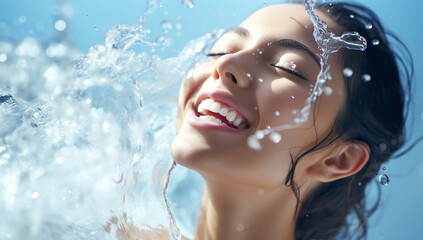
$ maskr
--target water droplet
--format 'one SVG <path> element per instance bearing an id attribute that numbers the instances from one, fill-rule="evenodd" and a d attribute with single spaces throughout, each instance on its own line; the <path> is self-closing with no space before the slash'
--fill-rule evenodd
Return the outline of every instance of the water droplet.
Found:
<path id="1" fill-rule="evenodd" d="M 260 50 L 258 47 L 257 51 L 259 55 L 260 53 L 260 56 L 263 52 L 261 48 Z"/>
<path id="2" fill-rule="evenodd" d="M 371 76 L 368 74 L 363 74 L 362 78 L 364 82 L 369 82 L 371 80 Z"/>
<path id="3" fill-rule="evenodd" d="M 352 19 L 354 19 L 356 17 L 352 14 L 351 14 L 348 16 Z"/>
<path id="4" fill-rule="evenodd" d="M 161 26 L 163 30 L 163 31 L 167 32 L 172 30 L 173 28 L 173 24 L 172 22 L 168 20 L 165 20 L 161 22 Z"/>
<path id="5" fill-rule="evenodd" d="M 345 77 L 350 77 L 354 74 L 353 73 L 352 69 L 348 68 L 344 68 L 343 73 Z"/>
<path id="6" fill-rule="evenodd" d="M 59 164 L 62 164 L 63 163 L 63 159 L 61 157 L 57 157 L 59 158 L 56 158 L 56 162 Z"/>
<path id="7" fill-rule="evenodd" d="M 264 137 L 264 132 L 260 130 L 258 130 L 255 135 L 257 138 L 258 139 L 263 139 Z"/>
<path id="8" fill-rule="evenodd" d="M 93 231 L 92 230 L 91 235 L 95 235 L 95 233 L 97 232 Z"/>
<path id="9" fill-rule="evenodd" d="M 252 75 L 249 73 L 245 73 L 245 74 L 252 82 L 253 78 Z"/>
<path id="10" fill-rule="evenodd" d="M 380 41 L 378 39 L 374 39 L 373 41 L 372 39 L 372 45 L 376 46 L 380 44 Z"/>
<path id="11" fill-rule="evenodd" d="M 21 25 L 22 24 L 26 22 L 26 17 L 22 15 L 23 16 L 19 16 L 18 21 Z"/>
<path id="12" fill-rule="evenodd" d="M 360 182 L 359 181 L 357 185 L 359 186 L 362 186 L 362 183 Z"/>
<path id="13" fill-rule="evenodd" d="M 262 83 L 263 81 L 263 79 L 262 78 L 258 78 L 258 82 Z"/>
<path id="14" fill-rule="evenodd" d="M 181 4 L 189 8 L 193 8 L 194 6 L 194 4 L 192 0 L 182 0 Z"/>
<path id="15" fill-rule="evenodd" d="M 384 186 L 388 186 L 390 181 L 389 177 L 385 174 L 383 174 L 379 176 L 379 183 Z"/>
<path id="16" fill-rule="evenodd" d="M 0 62 L 5 62 L 7 59 L 7 55 L 5 54 L 0 54 Z"/>
<path id="17" fill-rule="evenodd" d="M 236 228 L 238 232 L 239 231 L 240 232 L 244 230 L 244 225 L 242 224 L 238 224 Z"/>
<path id="18" fill-rule="evenodd" d="M 60 19 L 56 21 L 55 24 L 55 28 L 57 31 L 61 31 L 65 30 L 66 26 L 66 22 L 64 20 Z"/>
<path id="19" fill-rule="evenodd" d="M 295 62 L 290 62 L 290 66 L 292 70 L 295 70 L 296 69 L 296 65 Z"/>
<path id="20" fill-rule="evenodd" d="M 306 218 L 309 218 L 309 214 L 306 214 Z"/>
<path id="21" fill-rule="evenodd" d="M 371 23 L 367 23 L 365 26 L 367 30 L 368 29 L 369 30 L 373 28 L 373 25 Z"/>
<path id="22" fill-rule="evenodd" d="M 262 147 L 258 140 L 256 136 L 253 135 L 248 138 L 248 142 L 247 142 L 249 147 L 254 150 L 258 151 L 262 149 Z"/>
<path id="23" fill-rule="evenodd" d="M 379 147 L 381 152 L 383 152 L 387 149 L 387 145 L 385 143 L 381 143 Z"/>
<path id="24" fill-rule="evenodd" d="M 291 112 L 295 115 L 299 112 L 297 111 L 299 110 L 295 109 Z"/>
<path id="25" fill-rule="evenodd" d="M 281 135 L 278 133 L 274 132 L 270 134 L 269 138 L 270 138 L 272 142 L 277 143 L 279 143 L 281 140 Z"/>
<path id="26" fill-rule="evenodd" d="M 257 192 L 257 194 L 261 196 L 262 195 L 264 194 L 264 189 L 258 189 Z"/>
<path id="27" fill-rule="evenodd" d="M 386 167 L 382 167 L 382 170 L 386 170 Z"/>
<path id="28" fill-rule="evenodd" d="M 104 122 L 102 128 L 103 126 L 103 132 L 109 132 L 110 128 L 110 123 L 106 121 Z"/>
<path id="29" fill-rule="evenodd" d="M 33 192 L 32 197 L 33 199 L 37 199 L 39 196 L 40 195 L 39 192 Z"/>
<path id="30" fill-rule="evenodd" d="M 258 109 L 257 105 L 256 107 L 255 105 L 254 110 L 257 111 Z"/>
<path id="31" fill-rule="evenodd" d="M 329 96 L 332 95 L 333 91 L 331 87 L 325 87 L 324 90 L 325 94 Z"/>
<path id="32" fill-rule="evenodd" d="M 280 112 L 278 111 L 276 111 L 275 114 L 276 116 L 280 116 Z"/>

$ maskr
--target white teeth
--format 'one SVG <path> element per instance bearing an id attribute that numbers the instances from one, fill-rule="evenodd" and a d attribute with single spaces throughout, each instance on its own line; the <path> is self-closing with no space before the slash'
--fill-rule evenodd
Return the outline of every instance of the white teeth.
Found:
<path id="1" fill-rule="evenodd" d="M 219 102 L 217 102 L 209 98 L 207 98 L 202 101 L 198 106 L 198 107 L 197 111 L 202 114 L 205 114 L 200 116 L 201 119 L 212 122 L 220 124 L 227 126 L 227 124 L 226 124 L 219 119 L 206 113 L 209 111 L 215 113 L 219 113 L 221 116 L 226 117 L 227 121 L 235 126 L 235 127 L 240 128 L 245 128 L 246 124 L 244 120 L 238 113 L 238 112 L 227 107 L 223 104 Z"/>
<path id="2" fill-rule="evenodd" d="M 233 121 L 233 125 L 237 127 L 239 127 L 240 124 L 242 120 L 243 119 L 239 117 L 237 118 Z"/>
<path id="3" fill-rule="evenodd" d="M 226 117 L 226 116 L 228 112 L 228 108 L 224 107 L 219 110 L 219 114 L 225 117 Z"/>
<path id="4" fill-rule="evenodd" d="M 212 103 L 209 107 L 209 110 L 213 112 L 218 113 L 220 109 L 221 105 L 220 103 L 216 102 Z"/>
<path id="5" fill-rule="evenodd" d="M 225 123 L 221 123 L 223 122 L 219 119 L 213 116 L 205 115 L 203 115 L 198 118 L 200 118 L 207 121 L 216 123 L 221 124 L 223 124 L 227 126 Z"/>
<path id="6" fill-rule="evenodd" d="M 229 114 L 226 115 L 226 119 L 230 122 L 232 122 L 235 118 L 237 113 L 235 111 L 231 111 L 227 113 Z"/>

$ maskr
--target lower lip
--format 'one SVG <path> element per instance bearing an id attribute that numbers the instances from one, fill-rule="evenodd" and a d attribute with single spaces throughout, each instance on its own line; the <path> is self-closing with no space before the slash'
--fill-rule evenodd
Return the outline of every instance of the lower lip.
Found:
<path id="1" fill-rule="evenodd" d="M 214 130 L 226 132 L 237 133 L 245 131 L 247 129 L 237 129 L 220 124 L 212 122 L 210 122 L 200 118 L 197 116 L 192 112 L 191 112 L 187 119 L 191 126 L 198 128 Z"/>

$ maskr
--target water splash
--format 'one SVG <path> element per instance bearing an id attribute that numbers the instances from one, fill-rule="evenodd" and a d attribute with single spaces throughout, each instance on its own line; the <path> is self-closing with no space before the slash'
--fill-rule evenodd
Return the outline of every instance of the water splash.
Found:
<path id="1" fill-rule="evenodd" d="M 163 199 L 165 203 L 167 211 L 170 217 L 170 224 L 172 236 L 173 240 L 180 240 L 181 238 L 181 232 L 177 225 L 176 224 L 172 211 L 171 207 L 168 200 L 167 194 L 169 183 L 170 177 L 172 172 L 176 166 L 176 163 L 174 162 L 173 161 L 169 169 L 168 170 L 166 177 L 162 195 L 163 195 Z"/>
<path id="2" fill-rule="evenodd" d="M 175 131 L 168 125 L 175 121 L 176 110 L 175 103 L 168 101 L 169 97 L 177 98 L 179 81 L 184 77 L 186 72 L 204 57 L 202 52 L 214 42 L 217 34 L 210 34 L 189 43 L 176 58 L 161 59 L 146 52 L 137 53 L 130 48 L 136 44 L 147 46 L 161 47 L 160 43 L 150 38 L 150 31 L 143 26 L 143 17 L 133 25 L 121 25 L 113 27 L 107 34 L 104 44 L 91 47 L 88 53 L 82 54 L 67 41 L 68 26 L 54 30 L 56 36 L 46 44 L 34 38 L 27 38 L 18 44 L 0 39 L 0 179 L 0 211 L 3 217 L 0 221 L 0 236 L 12 239 L 57 239 L 64 235 L 68 239 L 116 239 L 118 234 L 134 227 L 151 233 L 156 228 L 167 230 L 166 225 L 172 217 L 166 210 L 162 197 L 163 177 L 166 173 L 161 166 L 166 165 L 171 158 L 168 150 Z M 148 1 L 149 8 L 142 14 L 152 13 L 151 8 L 160 7 L 160 1 Z M 58 15 L 57 18 L 69 23 L 67 15 Z M 67 6 L 58 8 L 69 13 L 67 1 L 61 2 Z M 164 116 L 158 116 L 157 109 L 169 113 Z"/>
<path id="3" fill-rule="evenodd" d="M 314 28 L 313 35 L 320 51 L 319 55 L 321 68 L 319 73 L 311 95 L 307 98 L 304 106 L 296 115 L 294 119 L 294 123 L 275 127 L 269 129 L 263 130 L 264 134 L 271 134 L 271 133 L 295 128 L 307 121 L 310 114 L 310 110 L 311 106 L 324 91 L 323 86 L 330 77 L 329 71 L 330 67 L 328 60 L 329 56 L 342 48 L 353 50 L 364 51 L 367 47 L 367 40 L 356 32 L 349 32 L 345 33 L 340 36 L 336 36 L 333 32 L 329 31 L 326 23 L 317 16 L 314 12 L 315 0 L 305 0 L 304 3 L 305 9 L 310 18 Z M 251 148 L 260 151 L 261 147 L 257 133 L 250 136 L 248 140 L 248 143 Z"/>
<path id="4" fill-rule="evenodd" d="M 181 3 L 183 5 L 187 7 L 188 8 L 193 8 L 194 6 L 193 0 L 182 0 Z"/>

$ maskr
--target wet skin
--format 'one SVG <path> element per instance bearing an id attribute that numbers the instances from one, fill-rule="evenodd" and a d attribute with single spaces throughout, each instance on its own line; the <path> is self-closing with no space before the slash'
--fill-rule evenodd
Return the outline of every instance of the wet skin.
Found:
<path id="1" fill-rule="evenodd" d="M 247 143 L 249 137 L 259 130 L 293 123 L 295 116 L 292 112 L 301 110 L 310 93 L 320 69 L 317 57 L 318 49 L 312 34 L 312 25 L 302 5 L 296 4 L 284 4 L 271 6 L 257 11 L 237 27 L 229 30 L 221 36 L 212 49 L 208 60 L 200 64 L 187 75 L 181 87 L 178 106 L 177 135 L 172 145 L 172 154 L 175 162 L 200 173 L 206 182 L 206 186 L 195 239 L 293 239 L 295 226 L 295 208 L 297 201 L 290 187 L 283 184 L 292 164 L 292 159 L 309 149 L 328 134 L 345 100 L 342 72 L 342 60 L 340 54 L 334 54 L 329 58 L 332 80 L 325 85 L 331 88 L 332 95 L 322 95 L 312 106 L 312 114 L 306 122 L 292 129 L 281 131 L 282 140 L 276 144 L 266 136 L 261 140 L 262 150 L 258 151 L 251 149 Z M 368 147 L 361 143 L 350 143 L 339 140 L 320 150 L 306 156 L 297 167 L 295 173 L 295 181 L 300 187 L 301 198 L 307 196 L 322 182 L 331 181 L 354 174 L 365 164 L 368 158 Z M 229 109 L 241 122 L 239 126 L 213 112 L 210 105 L 202 101 L 206 99 Z M 339 33 L 342 29 L 322 13 L 318 13 L 325 20 L 332 31 Z M 212 115 L 225 122 L 227 126 L 216 121 L 208 119 L 205 115 Z M 243 231 L 236 230 L 242 223 Z M 295 62 L 295 70 L 291 65 Z"/>
<path id="2" fill-rule="evenodd" d="M 320 66 L 316 59 L 317 46 L 312 35 L 312 26 L 308 17 L 301 5 L 283 5 L 274 13 L 264 10 L 258 12 L 239 26 L 226 32 L 216 43 L 210 52 L 213 56 L 189 73 L 181 88 L 179 100 L 178 133 L 173 145 L 173 154 L 176 162 L 198 171 L 206 173 L 211 171 L 231 180 L 253 183 L 259 186 L 276 186 L 282 182 L 290 166 L 290 153 L 294 156 L 307 149 L 328 132 L 343 102 L 343 84 L 339 61 L 335 54 L 330 60 L 333 80 L 327 83 L 334 93 L 330 96 L 323 96 L 319 99 L 315 114 L 316 121 L 313 125 L 313 118 L 295 129 L 280 132 L 282 139 L 277 145 L 266 137 L 262 142 L 263 151 L 252 150 L 247 144 L 247 138 L 258 130 L 292 123 L 295 116 L 293 112 L 301 110 L 315 82 Z M 202 97 L 215 94 L 230 98 L 230 107 L 235 105 L 248 121 L 250 127 L 238 131 L 206 122 L 198 118 L 197 107 Z M 288 71 L 292 62 L 296 64 L 295 73 Z M 226 104 L 229 100 L 217 99 Z"/>

